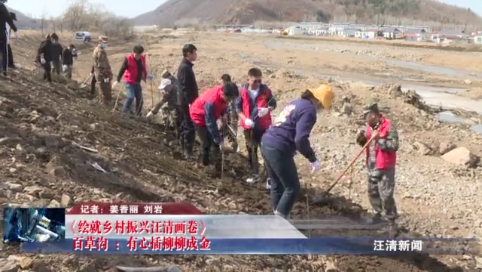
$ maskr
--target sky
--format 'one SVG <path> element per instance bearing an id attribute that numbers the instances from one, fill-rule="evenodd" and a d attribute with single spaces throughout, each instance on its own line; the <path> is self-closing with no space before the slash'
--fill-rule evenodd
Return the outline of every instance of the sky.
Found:
<path id="1" fill-rule="evenodd" d="M 52 16 L 55 17 L 61 15 L 68 6 L 70 0 L 8 0 L 6 5 L 11 8 L 21 12 L 28 16 L 36 18 L 41 18 L 43 13 L 48 17 Z M 137 0 L 132 1 L 122 0 L 90 0 L 87 2 L 94 4 L 103 4 L 107 10 L 120 16 L 133 17 L 153 10 L 168 0 Z"/>
<path id="2" fill-rule="evenodd" d="M 63 13 L 63 12 L 68 5 L 68 0 L 8 0 L 7 5 L 8 6 L 29 16 L 40 18 L 44 13 L 47 17 L 54 16 L 58 16 Z M 90 3 L 97 4 L 102 4 L 111 12 L 121 16 L 130 17 L 134 17 L 141 14 L 155 9 L 168 0 L 137 0 L 139 4 L 134 1 L 120 0 L 89 0 Z M 463 7 L 470 8 L 475 12 L 482 15 L 482 0 L 438 0 L 438 1 Z"/>

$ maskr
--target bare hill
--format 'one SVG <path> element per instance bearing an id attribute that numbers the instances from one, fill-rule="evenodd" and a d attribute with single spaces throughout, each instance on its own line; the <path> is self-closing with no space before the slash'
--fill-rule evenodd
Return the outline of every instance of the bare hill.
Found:
<path id="1" fill-rule="evenodd" d="M 431 0 L 342 0 L 338 1 L 328 0 L 301 0 L 297 1 L 279 0 L 170 0 L 152 11 L 133 18 L 136 25 L 145 25 L 156 24 L 162 26 L 172 26 L 176 24 L 195 23 L 230 24 L 251 24 L 257 21 L 285 22 L 308 21 L 328 21 L 332 19 L 345 20 L 362 23 L 382 23 L 389 20 L 393 23 L 405 21 L 430 22 L 457 25 L 482 25 L 482 18 L 469 9 L 461 8 Z"/>
<path id="2" fill-rule="evenodd" d="M 10 8 L 11 7 L 7 7 L 10 12 L 14 12 L 16 14 L 17 20 L 15 23 L 18 28 L 21 29 L 34 29 L 38 28 L 37 21 L 34 19 L 27 16 L 21 12 Z"/>

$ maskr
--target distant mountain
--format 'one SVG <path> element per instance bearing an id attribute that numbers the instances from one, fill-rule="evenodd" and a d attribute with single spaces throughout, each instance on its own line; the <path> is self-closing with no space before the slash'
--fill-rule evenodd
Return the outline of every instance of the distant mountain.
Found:
<path id="1" fill-rule="evenodd" d="M 291 0 L 169 0 L 154 10 L 138 16 L 133 19 L 136 25 L 147 25 L 156 24 L 162 26 L 173 26 L 174 24 L 189 23 L 230 24 L 252 24 L 257 21 L 283 22 L 316 21 L 328 21 L 333 19 L 340 20 L 344 18 L 352 22 L 365 23 L 382 23 L 386 20 L 392 21 L 386 23 L 426 22 L 441 23 L 449 25 L 482 25 L 482 18 L 470 10 L 446 4 L 433 0 L 299 0 L 295 1 Z"/>
<path id="2" fill-rule="evenodd" d="M 34 29 L 38 28 L 38 25 L 36 20 L 27 16 L 21 12 L 18 11 L 10 8 L 7 5 L 7 7 L 10 12 L 14 12 L 16 14 L 17 20 L 15 23 L 18 28 L 21 29 Z"/>

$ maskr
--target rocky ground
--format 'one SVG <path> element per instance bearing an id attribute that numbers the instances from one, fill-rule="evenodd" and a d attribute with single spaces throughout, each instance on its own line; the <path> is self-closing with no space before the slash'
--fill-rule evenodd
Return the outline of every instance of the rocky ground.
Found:
<path id="1" fill-rule="evenodd" d="M 325 190 L 359 150 L 354 141 L 355 133 L 364 127 L 359 115 L 364 104 L 378 100 L 385 114 L 399 125 L 401 141 L 397 179 L 396 200 L 402 216 L 400 221 L 405 236 L 468 237 L 482 234 L 481 170 L 482 136 L 472 132 L 463 124 L 441 122 L 433 116 L 438 110 L 423 104 L 414 92 L 402 93 L 398 84 L 389 84 L 373 87 L 363 83 L 324 78 L 312 73 L 338 73 L 346 67 L 355 66 L 360 74 L 371 66 L 352 56 L 337 58 L 333 52 L 308 55 L 301 50 L 265 46 L 271 39 L 245 36 L 194 33 L 181 36 L 171 35 L 157 35 L 140 39 L 149 51 L 150 71 L 159 72 L 165 69 L 175 69 L 180 59 L 179 48 L 190 40 L 199 48 L 199 60 L 194 67 L 201 86 L 211 86 L 222 73 L 228 72 L 239 82 L 243 82 L 248 68 L 255 66 L 263 68 L 266 83 L 273 88 L 281 106 L 298 95 L 304 88 L 317 86 L 322 81 L 330 81 L 337 95 L 334 111 L 321 113 L 311 140 L 323 160 L 323 170 L 313 178 L 306 173 L 307 161 L 297 157 L 305 188 L 302 197 L 295 207 L 293 218 L 304 218 L 308 216 L 305 200 Z M 57 83 L 50 87 L 40 83 L 28 54 L 18 60 L 23 68 L 2 83 L 0 106 L 0 170 L 4 180 L 0 194 L 1 202 L 43 206 L 66 206 L 85 201 L 164 201 L 187 200 L 210 214 L 230 213 L 269 214 L 271 210 L 267 193 L 259 186 L 248 186 L 238 177 L 246 174 L 243 156 L 227 153 L 228 176 L 223 179 L 213 179 L 210 170 L 187 164 L 179 159 L 178 147 L 171 134 L 161 126 L 141 119 L 121 118 L 117 111 L 100 106 L 76 82 Z M 108 256 L 22 255 L 13 246 L 3 245 L 0 254 L 0 271 L 106 271 L 114 265 L 145 266 L 176 265 L 185 271 L 323 271 L 335 265 L 341 271 L 475 271 L 481 260 L 470 256 L 439 256 L 411 255 L 394 257 L 366 256 L 186 256 Z M 337 200 L 328 207 L 310 207 L 310 217 L 329 214 L 364 216 L 369 208 L 366 196 L 365 172 L 361 160 L 350 177 L 333 190 Z M 134 44 L 111 42 L 108 50 L 114 71 L 118 69 L 124 55 L 129 52 Z M 84 46 L 75 71 L 75 78 L 82 82 L 89 73 L 90 48 Z M 13 51 L 34 52 L 37 39 L 33 37 L 20 40 Z M 147 108 L 157 97 L 147 85 L 144 92 Z M 101 173 L 91 166 L 95 161 L 109 173 Z M 96 149 L 95 153 L 84 151 L 77 144 Z M 351 232 L 343 235 L 370 235 L 365 232 Z M 468 112 L 475 121 L 480 123 L 480 117 Z M 282 66 L 297 69 L 296 73 Z"/>

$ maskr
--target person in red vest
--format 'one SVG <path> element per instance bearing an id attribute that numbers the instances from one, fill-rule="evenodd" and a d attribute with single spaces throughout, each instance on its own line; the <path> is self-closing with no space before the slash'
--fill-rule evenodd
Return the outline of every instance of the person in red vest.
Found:
<path id="1" fill-rule="evenodd" d="M 217 172 L 220 172 L 222 167 L 220 158 L 222 139 L 218 129 L 217 121 L 222 115 L 226 114 L 230 103 L 232 101 L 240 94 L 237 85 L 232 82 L 226 82 L 225 84 L 215 86 L 201 94 L 191 105 L 189 110 L 190 114 L 190 117 L 195 125 L 196 131 L 201 141 L 202 149 L 202 162 L 204 166 L 208 166 L 210 163 L 210 151 L 212 151 L 212 156 L 215 161 L 214 167 Z"/>
<path id="2" fill-rule="evenodd" d="M 382 222 L 382 214 L 383 212 L 388 222 L 388 234 L 392 240 L 398 233 L 398 229 L 395 221 L 398 217 L 396 204 L 393 196 L 395 185 L 395 170 L 397 158 L 397 152 L 399 148 L 399 136 L 395 124 L 381 114 L 377 104 L 373 103 L 364 108 L 364 113 L 367 124 L 367 131 L 360 131 L 357 137 L 357 143 L 362 146 L 365 146 L 369 139 L 373 138 L 366 150 L 366 164 L 368 171 L 368 189 L 369 199 L 374 211 L 374 215 L 369 221 L 373 224 L 378 224 Z"/>
<path id="3" fill-rule="evenodd" d="M 257 182 L 259 179 L 259 170 L 258 151 L 262 136 L 267 129 L 271 126 L 272 122 L 271 113 L 277 106 L 277 102 L 268 86 L 262 83 L 262 73 L 260 69 L 256 68 L 253 68 L 248 71 L 248 82 L 241 88 L 240 95 L 236 101 L 236 107 L 241 123 L 248 153 L 248 161 L 253 175 L 246 180 L 246 182 L 251 183 Z M 266 187 L 269 188 L 269 181 L 267 181 Z"/>
<path id="4" fill-rule="evenodd" d="M 147 77 L 148 77 L 146 65 L 146 56 L 142 54 L 144 53 L 144 48 L 140 45 L 136 45 L 133 49 L 133 53 L 126 57 L 121 67 L 117 77 L 117 81 L 113 85 L 113 87 L 119 83 L 123 75 L 126 86 L 127 94 L 127 99 L 124 105 L 123 109 L 123 113 L 129 112 L 131 107 L 134 100 L 136 100 L 135 114 L 140 117 L 142 113 L 143 101 L 143 96 L 142 92 L 141 81 L 146 82 Z"/>

